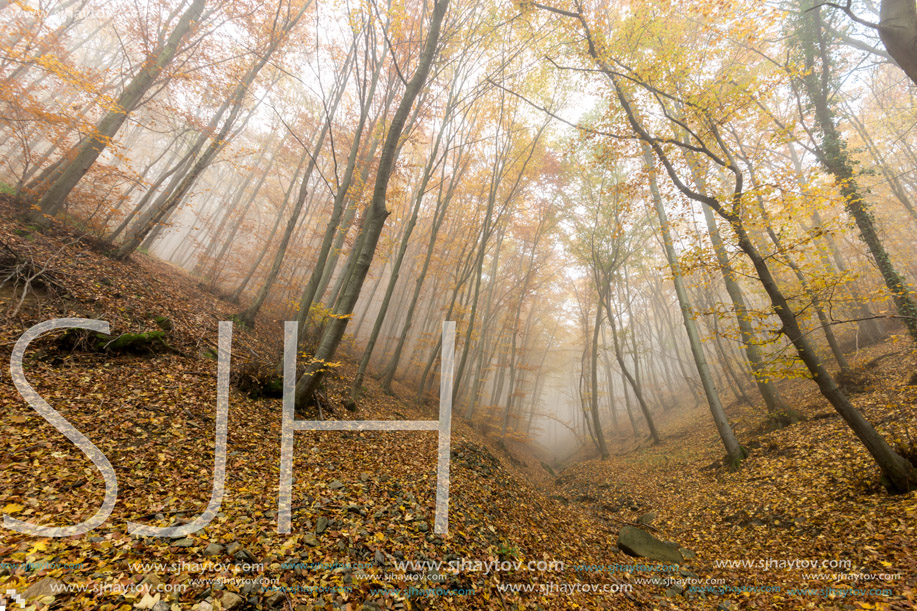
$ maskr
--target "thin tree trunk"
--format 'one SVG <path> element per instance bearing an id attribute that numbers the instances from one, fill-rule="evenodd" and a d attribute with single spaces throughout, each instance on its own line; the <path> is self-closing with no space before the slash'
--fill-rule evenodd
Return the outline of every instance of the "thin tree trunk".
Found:
<path id="1" fill-rule="evenodd" d="M 708 365 L 684 283 L 681 269 L 675 249 L 669 223 L 656 180 L 652 155 L 649 149 L 644 149 L 644 160 L 650 173 L 650 189 L 663 240 L 664 248 L 668 264 L 673 277 L 673 281 L 683 321 L 696 367 L 716 426 L 727 453 L 727 457 L 733 466 L 737 466 L 747 455 L 747 451 L 738 442 L 721 402 Z"/>
<path id="2" fill-rule="evenodd" d="M 712 211 L 707 206 L 702 206 L 708 232 L 728 296 L 732 302 L 737 323 L 748 364 L 752 371 L 756 385 L 769 413 L 776 419 L 793 419 L 787 415 L 788 409 L 782 400 L 776 387 L 768 376 L 759 346 L 751 325 L 751 319 L 742 290 L 737 281 Z M 696 182 L 700 190 L 704 191 L 703 181 L 698 182 L 701 173 L 694 168 Z M 647 162 L 652 164 L 652 159 L 649 155 Z"/>
<path id="3" fill-rule="evenodd" d="M 598 344 L 600 330 L 602 322 L 602 318 L 601 314 L 602 310 L 601 304 L 597 303 L 592 336 L 591 353 L 590 382 L 591 387 L 590 400 L 590 409 L 595 435 L 596 444 L 599 450 L 602 460 L 608 459 L 609 454 L 605 440 L 598 409 Z M 653 431 L 652 423 L 651 425 L 651 431 Z"/>
<path id="4" fill-rule="evenodd" d="M 295 394 L 296 405 L 302 407 L 311 402 L 326 369 L 327 362 L 333 357 L 341 340 L 369 269 L 385 221 L 389 213 L 386 207 L 386 196 L 389 180 L 395 165 L 401 136 L 415 99 L 426 82 L 438 45 L 441 26 L 450 0 L 435 0 L 428 35 L 419 59 L 417 69 L 407 85 L 403 96 L 390 124 L 382 150 L 371 200 L 362 233 L 366 234 L 366 242 L 360 253 L 354 273 L 343 293 L 342 302 L 322 337 L 320 344 L 305 372 L 296 383 Z"/>
<path id="5" fill-rule="evenodd" d="M 133 112 L 164 69 L 174 58 L 184 37 L 191 31 L 203 12 L 206 0 L 193 0 L 181 17 L 164 44 L 147 57 L 141 69 L 131 80 L 115 102 L 112 109 L 108 111 L 95 127 L 91 134 L 81 140 L 65 157 L 68 161 L 60 171 L 55 181 L 37 202 L 38 209 L 30 212 L 30 220 L 41 226 L 47 226 L 50 221 L 48 216 L 56 215 L 63 207 L 67 197 L 105 149 L 119 130 L 131 112 Z"/>
<path id="6" fill-rule="evenodd" d="M 610 305 L 610 295 L 606 294 L 603 300 L 612 333 L 613 344 L 615 356 L 622 374 L 631 387 L 646 421 L 654 445 L 658 445 L 661 441 L 652 418 L 649 408 L 644 398 L 638 383 L 628 369 L 624 359 L 618 335 L 618 329 L 614 313 Z"/>

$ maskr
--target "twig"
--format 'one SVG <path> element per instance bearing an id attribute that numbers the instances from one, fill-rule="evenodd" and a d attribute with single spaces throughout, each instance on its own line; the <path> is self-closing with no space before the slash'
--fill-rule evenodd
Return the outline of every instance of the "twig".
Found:
<path id="1" fill-rule="evenodd" d="M 878 30 L 882 28 L 880 24 L 867 21 L 857 16 L 852 10 L 852 0 L 847 0 L 847 4 L 843 6 L 832 2 L 825 2 L 815 5 L 803 11 L 807 13 L 813 10 L 819 9 L 824 6 L 838 9 L 844 12 L 851 19 L 857 23 L 870 28 Z"/>

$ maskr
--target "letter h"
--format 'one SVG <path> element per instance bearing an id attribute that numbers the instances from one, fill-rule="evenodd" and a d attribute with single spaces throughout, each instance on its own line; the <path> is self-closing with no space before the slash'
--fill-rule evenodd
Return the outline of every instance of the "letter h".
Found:
<path id="1" fill-rule="evenodd" d="M 444 535 L 448 533 L 448 510 L 451 452 L 450 446 L 452 406 L 455 329 L 455 321 L 443 321 L 442 342 L 439 421 L 425 420 L 304 421 L 295 419 L 295 409 L 296 357 L 298 338 L 297 322 L 288 320 L 284 327 L 284 375 L 278 525 L 278 533 L 287 534 L 291 532 L 292 475 L 293 459 L 293 435 L 296 430 L 338 431 L 438 431 L 438 455 L 434 533 Z"/>

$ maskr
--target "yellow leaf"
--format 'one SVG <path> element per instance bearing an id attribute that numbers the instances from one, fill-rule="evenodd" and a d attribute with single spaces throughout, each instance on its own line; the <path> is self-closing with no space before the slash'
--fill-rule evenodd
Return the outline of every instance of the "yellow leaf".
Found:
<path id="1" fill-rule="evenodd" d="M 43 540 L 36 543 L 32 547 L 29 551 L 30 554 L 36 552 L 42 551 L 46 551 L 47 547 L 47 542 Z"/>

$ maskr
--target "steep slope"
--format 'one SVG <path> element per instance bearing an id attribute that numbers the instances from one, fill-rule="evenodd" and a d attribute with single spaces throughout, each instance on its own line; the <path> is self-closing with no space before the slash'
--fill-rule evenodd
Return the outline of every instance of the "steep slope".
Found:
<path id="1" fill-rule="evenodd" d="M 55 596 L 30 598 L 36 608 L 153 608 L 195 608 L 459 608 L 627 608 L 635 595 L 500 591 L 505 584 L 559 583 L 569 590 L 583 579 L 571 566 L 611 549 L 614 533 L 581 510 L 564 506 L 502 463 L 461 419 L 454 421 L 449 535 L 433 535 L 436 435 L 428 432 L 298 432 L 295 441 L 292 535 L 277 535 L 276 516 L 279 473 L 280 399 L 252 397 L 233 386 L 230 395 L 226 492 L 219 515 L 206 529 L 177 540 L 132 537 L 125 532 L 128 520 L 159 527 L 187 522 L 203 511 L 210 496 L 214 460 L 217 322 L 230 319 L 238 307 L 202 291 L 193 280 L 166 265 L 140 255 L 127 263 L 113 262 L 93 249 L 91 240 L 59 227 L 41 235 L 16 223 L 8 202 L 0 232 L 9 266 L 16 260 L 37 276 L 14 316 L 22 287 L 3 293 L 6 315 L 0 328 L 0 354 L 7 363 L 15 340 L 32 324 L 59 316 L 108 320 L 112 335 L 156 332 L 167 318 L 165 341 L 122 351 L 88 345 L 85 337 L 56 332 L 35 341 L 25 357 L 26 377 L 39 394 L 99 447 L 113 464 L 119 486 L 118 503 L 105 524 L 86 535 L 61 539 L 39 538 L 4 530 L 0 534 L 0 556 L 10 561 L 0 580 L 1 587 Z M 7 375 L 0 382 L 4 434 L 0 447 L 0 507 L 18 519 L 45 525 L 73 524 L 94 514 L 104 497 L 104 482 L 86 457 L 23 401 Z M 365 405 L 355 415 L 339 407 L 353 367 L 346 361 L 327 388 L 326 419 L 432 419 L 434 412 L 383 394 L 370 380 Z M 281 324 L 261 320 L 255 330 L 234 329 L 232 369 L 271 362 L 279 356 Z M 397 567 L 399 561 L 454 561 L 452 569 Z M 532 560 L 562 561 L 567 569 L 544 572 L 524 570 Z M 616 577 L 588 575 L 597 588 L 609 589 Z M 492 562 L 522 562 L 522 570 L 497 570 Z M 146 597 L 136 586 L 142 581 L 155 586 Z"/>
<path id="2" fill-rule="evenodd" d="M 823 609 L 914 608 L 916 494 L 888 496 L 865 452 L 806 380 L 782 384 L 784 395 L 810 419 L 787 429 L 766 431 L 759 410 L 731 405 L 730 415 L 753 454 L 736 473 L 725 468 L 710 415 L 702 408 L 660 414 L 661 446 L 622 443 L 609 461 L 583 460 L 553 478 L 517 443 L 495 443 L 457 417 L 453 423 L 449 535 L 433 535 L 436 456 L 435 432 L 297 432 L 295 438 L 292 535 L 277 534 L 281 401 L 277 398 L 252 398 L 245 372 L 270 370 L 280 355 L 281 322 L 261 319 L 254 330 L 234 328 L 226 490 L 219 515 L 206 528 L 180 540 L 134 537 L 125 532 L 128 520 L 158 527 L 188 522 L 204 510 L 211 493 L 215 435 L 217 322 L 230 319 L 239 307 L 211 295 L 180 271 L 143 255 L 119 264 L 98 253 L 89 238 L 59 227 L 40 235 L 14 221 L 13 203 L 4 201 L 0 223 L 0 267 L 17 272 L 20 286 L 1 288 L 0 358 L 8 362 L 14 341 L 32 324 L 58 316 L 109 320 L 112 336 L 163 332 L 163 339 L 120 351 L 62 331 L 36 341 L 27 354 L 25 372 L 34 389 L 101 449 L 117 473 L 120 498 L 104 525 L 82 536 L 51 540 L 0 530 L 0 588 L 27 592 L 32 609 L 523 609 Z M 0 444 L 0 507 L 15 518 L 46 525 L 71 524 L 93 515 L 104 497 L 104 483 L 87 457 L 24 402 L 6 374 L 0 378 L 3 435 Z M 904 450 L 913 446 L 914 354 L 892 340 L 859 353 L 858 407 Z M 383 394 L 371 378 L 359 413 L 341 407 L 355 366 L 345 359 L 325 388 L 325 419 L 436 419 L 436 408 Z M 679 567 L 631 558 L 618 549 L 618 532 L 631 524 L 689 550 Z"/>

